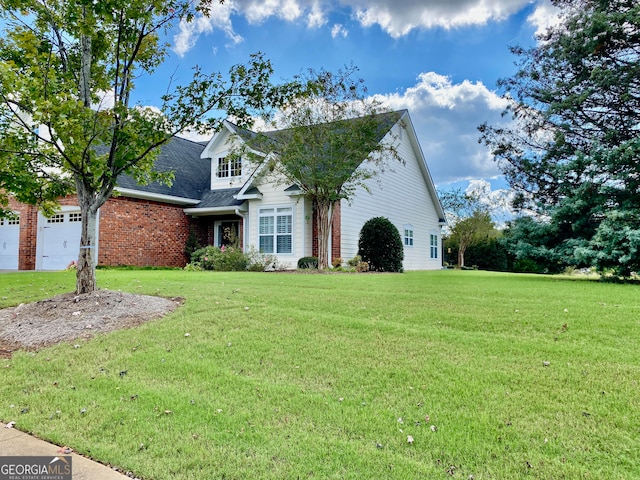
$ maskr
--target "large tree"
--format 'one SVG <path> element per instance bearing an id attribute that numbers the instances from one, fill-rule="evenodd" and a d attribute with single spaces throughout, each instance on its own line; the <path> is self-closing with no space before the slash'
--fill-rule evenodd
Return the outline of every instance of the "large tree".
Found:
<path id="1" fill-rule="evenodd" d="M 484 125 L 480 127 L 483 141 L 490 146 L 512 186 L 524 194 L 519 197 L 549 217 L 563 237 L 557 247 L 576 255 L 574 263 L 590 263 L 602 270 L 612 269 L 622 277 L 640 268 L 640 136 L 640 5 L 636 0 L 551 0 L 562 11 L 561 22 L 540 38 L 536 47 L 527 49 L 517 47 L 512 50 L 518 57 L 518 72 L 512 77 L 501 81 L 500 85 L 511 102 L 507 112 L 513 121 L 511 128 Z M 613 234 L 616 225 L 621 225 L 621 230 Z"/>
<path id="2" fill-rule="evenodd" d="M 490 205 L 478 193 L 471 191 L 463 191 L 459 189 L 455 189 L 438 193 L 447 215 L 449 232 L 446 239 L 456 245 L 458 254 L 457 264 L 462 269 L 465 265 L 465 253 L 469 247 L 497 233 L 490 214 Z"/>
<path id="3" fill-rule="evenodd" d="M 120 174 L 129 174 L 141 182 L 171 180 L 172 172 L 156 172 L 152 168 L 160 146 L 186 128 L 215 128 L 225 112 L 234 115 L 239 124 L 245 124 L 251 114 L 280 99 L 280 89 L 270 87 L 271 65 L 258 53 L 245 64 L 233 67 L 226 77 L 220 73 L 206 74 L 196 66 L 191 83 L 173 88 L 169 84 L 159 109 L 134 104 L 132 96 L 136 80 L 143 75 L 151 75 L 167 56 L 169 47 L 161 42 L 162 35 L 176 20 L 190 20 L 197 14 L 209 15 L 212 0 L 99 0 L 0 0 L 5 33 L 0 42 L 0 173 L 4 194 L 15 193 L 20 200 L 37 203 L 55 198 L 69 186 L 77 194 L 82 216 L 82 229 L 78 261 L 77 293 L 86 293 L 95 290 L 95 236 L 97 211 L 111 195 Z"/>
<path id="4" fill-rule="evenodd" d="M 276 156 L 269 169 L 262 169 L 277 181 L 296 184 L 313 203 L 317 228 L 318 268 L 323 269 L 329 265 L 329 237 L 334 208 L 339 201 L 352 198 L 358 187 L 369 190 L 369 181 L 391 162 L 401 161 L 397 151 L 397 139 L 391 129 L 400 119 L 401 114 L 387 111 L 375 98 L 368 96 L 363 80 L 356 77 L 358 69 L 352 65 L 335 72 L 311 70 L 296 78 L 296 82 L 304 86 L 304 90 L 285 105 L 276 117 L 274 125 L 278 127 L 277 135 L 257 135 L 250 144 L 258 150 L 275 151 Z M 387 141 L 380 142 L 388 134 Z"/>

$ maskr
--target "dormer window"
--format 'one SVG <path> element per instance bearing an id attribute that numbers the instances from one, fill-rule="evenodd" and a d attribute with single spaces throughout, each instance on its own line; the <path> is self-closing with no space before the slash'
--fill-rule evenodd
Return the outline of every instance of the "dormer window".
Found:
<path id="1" fill-rule="evenodd" d="M 242 162 L 240 157 L 234 156 L 233 158 L 225 157 L 219 157 L 218 159 L 217 178 L 222 178 L 237 177 L 241 176 L 241 169 Z"/>

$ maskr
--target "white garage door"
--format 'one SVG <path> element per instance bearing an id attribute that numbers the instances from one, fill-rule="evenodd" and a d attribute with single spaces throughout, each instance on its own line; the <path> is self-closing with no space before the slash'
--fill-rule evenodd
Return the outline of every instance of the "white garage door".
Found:
<path id="1" fill-rule="evenodd" d="M 61 270 L 67 268 L 73 260 L 77 260 L 79 251 L 81 232 L 81 215 L 80 211 L 70 212 L 65 211 L 48 218 L 41 217 L 41 234 L 39 239 L 40 245 L 41 258 L 39 264 L 39 269 L 46 270 Z"/>
<path id="2" fill-rule="evenodd" d="M 4 218 L 0 218 L 0 269 L 9 269 L 18 270 L 19 246 L 20 222 L 18 216 L 10 219 Z"/>

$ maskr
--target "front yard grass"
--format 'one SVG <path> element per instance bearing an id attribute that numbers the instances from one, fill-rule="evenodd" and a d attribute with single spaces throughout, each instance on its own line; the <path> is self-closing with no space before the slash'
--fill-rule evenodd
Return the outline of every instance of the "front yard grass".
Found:
<path id="1" fill-rule="evenodd" d="M 53 346 L 37 352 L 19 352 L 1 364 L 0 419 L 53 442 L 146 479 L 471 479 L 640 479 L 640 353 L 640 304 L 637 286 L 609 284 L 558 277 L 450 271 L 373 274 L 308 275 L 284 273 L 240 273 L 99 270 L 99 287 L 169 297 L 184 296 L 185 304 L 175 313 L 137 328 Z M 14 305 L 73 290 L 73 272 L 0 274 L 0 306 Z"/>

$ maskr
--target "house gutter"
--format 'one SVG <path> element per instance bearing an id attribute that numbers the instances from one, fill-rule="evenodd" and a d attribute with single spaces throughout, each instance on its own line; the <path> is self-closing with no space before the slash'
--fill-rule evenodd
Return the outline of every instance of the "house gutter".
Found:
<path id="1" fill-rule="evenodd" d="M 247 226 L 248 213 L 246 211 L 242 211 L 238 208 L 235 209 L 235 214 L 240 217 L 242 218 L 243 236 L 243 241 L 242 250 L 246 252 L 248 235 L 247 234 L 248 231 Z"/>
<path id="2" fill-rule="evenodd" d="M 191 199 L 187 198 L 141 191 L 132 189 L 131 189 L 117 187 L 114 189 L 119 195 L 128 197 L 174 204 L 181 205 L 197 205 L 201 200 Z"/>
<path id="3" fill-rule="evenodd" d="M 243 211 L 236 207 L 225 206 L 221 207 L 195 208 L 187 208 L 183 209 L 184 213 L 191 216 L 195 217 L 200 216 L 222 214 L 226 214 L 233 213 L 239 216 L 244 216 L 239 212 Z"/>

